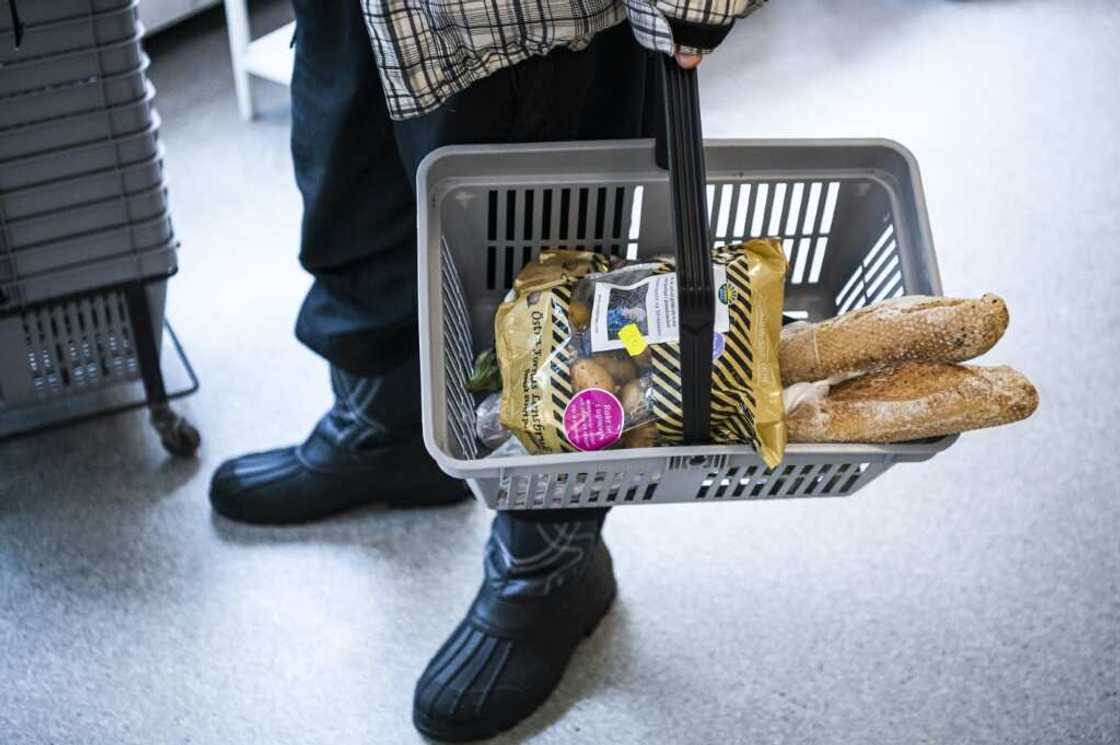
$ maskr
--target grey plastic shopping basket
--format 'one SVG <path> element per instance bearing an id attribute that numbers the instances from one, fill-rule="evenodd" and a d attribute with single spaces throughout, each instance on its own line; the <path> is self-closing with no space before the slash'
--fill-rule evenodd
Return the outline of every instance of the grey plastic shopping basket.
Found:
<path id="1" fill-rule="evenodd" d="M 112 11 L 133 5 L 132 0 L 40 0 L 30 3 L 20 3 L 18 10 L 20 20 L 27 27 Z M 11 6 L 7 3 L 0 3 L 0 31 L 10 31 L 13 27 L 13 20 L 11 14 Z"/>
<path id="2" fill-rule="evenodd" d="M 160 186 L 165 182 L 161 147 L 155 155 L 145 160 L 115 168 L 110 168 L 22 189 L 0 192 L 0 226 L 19 220 L 58 211 L 69 209 L 115 197 L 122 198 Z"/>
<path id="3" fill-rule="evenodd" d="M 126 104 L 144 98 L 147 88 L 145 75 L 149 62 L 145 56 L 134 70 L 99 78 L 87 78 L 76 82 L 9 96 L 0 99 L 0 129 L 35 123 L 50 119 Z M 0 131 L 0 138 L 6 136 Z"/>
<path id="4" fill-rule="evenodd" d="M 145 94 L 142 98 L 116 106 L 100 108 L 0 130 L 0 161 L 32 156 L 86 144 L 109 141 L 147 130 L 152 125 L 154 108 L 152 102 L 155 96 L 154 86 L 148 84 Z"/>
<path id="5" fill-rule="evenodd" d="M 130 37 L 119 42 L 54 54 L 5 62 L 0 77 L 0 106 L 15 105 L 15 101 L 7 100 L 3 97 L 40 90 L 58 85 L 66 85 L 108 77 L 133 70 L 141 64 L 144 58 L 140 43 L 144 32 L 143 25 L 137 22 L 135 33 Z"/>
<path id="6" fill-rule="evenodd" d="M 0 256 L 18 252 L 34 246 L 42 245 L 91 232 L 143 222 L 155 218 L 167 211 L 167 195 L 163 183 L 142 192 L 126 196 L 119 196 L 63 210 L 56 214 L 49 214 L 13 221 L 0 227 Z"/>
<path id="7" fill-rule="evenodd" d="M 33 429 L 59 421 L 92 414 L 121 404 L 122 385 L 141 378 L 141 362 L 136 349 L 136 331 L 132 326 L 125 292 L 118 287 L 108 287 L 42 304 L 0 317 L 0 437 Z M 162 342 L 167 283 L 165 278 L 148 283 L 143 287 L 149 306 L 150 318 L 157 348 Z"/>
<path id="8" fill-rule="evenodd" d="M 62 148 L 56 150 L 11 160 L 0 161 L 0 192 L 7 193 L 39 186 L 45 186 L 59 181 L 83 176 L 107 169 L 121 168 L 149 160 L 158 154 L 160 121 L 158 111 L 152 108 L 152 124 L 144 130 L 114 138 Z"/>
<path id="9" fill-rule="evenodd" d="M 0 63 L 47 57 L 76 50 L 105 46 L 125 41 L 133 37 L 138 30 L 137 9 L 139 0 L 134 0 L 130 4 L 98 12 L 87 11 L 85 15 L 40 23 L 25 23 L 20 40 L 17 45 L 15 29 L 0 31 Z M 59 0 L 40 0 L 43 5 L 54 3 Z"/>
<path id="10" fill-rule="evenodd" d="M 546 247 L 577 248 L 633 258 L 667 253 L 672 248 L 668 174 L 656 165 L 653 140 L 593 143 L 448 147 L 430 154 L 418 173 L 420 316 L 424 438 L 427 448 L 444 472 L 467 480 L 476 496 L 495 509 L 538 509 L 678 502 L 841 496 L 855 493 L 896 463 L 925 461 L 955 442 L 955 437 L 892 445 L 790 445 L 779 467 L 769 470 L 749 446 L 696 446 L 486 459 L 475 438 L 475 399 L 465 390 L 475 352 L 493 345 L 493 314 L 520 269 Z M 724 140 L 705 143 L 710 234 L 717 244 L 764 236 L 780 236 L 790 259 L 785 305 L 789 316 L 818 320 L 901 294 L 942 294 L 917 163 L 904 147 L 883 140 Z"/>

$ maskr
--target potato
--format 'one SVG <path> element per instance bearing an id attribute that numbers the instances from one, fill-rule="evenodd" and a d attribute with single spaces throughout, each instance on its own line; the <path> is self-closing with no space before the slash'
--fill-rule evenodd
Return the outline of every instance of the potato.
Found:
<path id="1" fill-rule="evenodd" d="M 627 422 L 644 420 L 648 418 L 651 412 L 647 397 L 648 391 L 648 385 L 641 379 L 635 379 L 626 384 L 622 389 L 620 396 Z"/>
<path id="2" fill-rule="evenodd" d="M 583 358 L 573 363 L 571 367 L 573 391 L 576 392 L 591 388 L 598 388 L 613 392 L 617 389 L 614 380 L 610 374 L 602 367 L 591 359 Z"/>
<path id="3" fill-rule="evenodd" d="M 623 433 L 619 443 L 622 448 L 643 448 L 654 447 L 658 444 L 659 434 L 656 424 L 652 421 L 639 427 L 633 428 Z"/>
<path id="4" fill-rule="evenodd" d="M 585 330 L 589 325 L 591 317 L 591 312 L 589 307 L 584 303 L 578 301 L 574 301 L 570 304 L 569 311 L 569 319 L 573 327 L 578 330 Z"/>
<path id="5" fill-rule="evenodd" d="M 591 359 L 610 374 L 618 385 L 623 385 L 637 377 L 637 369 L 633 362 L 627 357 L 617 356 L 610 353 L 595 354 Z"/>

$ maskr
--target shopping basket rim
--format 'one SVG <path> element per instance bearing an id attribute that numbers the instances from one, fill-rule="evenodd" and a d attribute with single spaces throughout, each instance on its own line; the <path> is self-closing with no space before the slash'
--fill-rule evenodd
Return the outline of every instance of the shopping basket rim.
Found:
<path id="1" fill-rule="evenodd" d="M 441 161 L 451 157 L 496 154 L 534 154 L 565 151 L 647 151 L 651 154 L 650 165 L 657 170 L 653 157 L 656 142 L 652 137 L 627 139 L 568 141 L 533 143 L 473 144 L 447 145 L 434 149 L 423 158 L 417 169 L 417 194 L 427 194 L 433 168 Z M 735 147 L 786 148 L 880 147 L 892 151 L 904 159 L 916 180 L 920 183 L 920 171 L 916 157 L 908 147 L 894 139 L 879 137 L 847 137 L 843 138 L 704 138 L 705 149 L 715 149 Z"/>
<path id="2" fill-rule="evenodd" d="M 873 463 L 922 462 L 951 447 L 960 438 L 958 433 L 926 441 L 885 444 L 858 443 L 844 444 L 791 444 L 786 446 L 783 461 L 771 471 L 777 471 L 786 466 L 799 465 L 799 457 L 818 458 L 822 456 Z M 541 454 L 492 458 L 462 459 L 449 455 L 436 441 L 425 419 L 423 433 L 424 445 L 444 472 L 462 478 L 485 477 L 507 469 L 567 467 L 579 464 L 587 465 L 587 452 Z M 765 469 L 765 464 L 749 444 L 728 445 L 665 446 L 661 447 L 595 451 L 596 464 L 624 462 L 630 460 L 685 458 L 694 459 L 700 464 L 711 458 L 748 456 L 758 460 L 758 465 Z"/>
<path id="3" fill-rule="evenodd" d="M 454 186 L 493 179 L 493 173 L 463 176 L 462 171 L 450 174 L 438 172 L 443 162 L 460 157 L 473 159 L 491 156 L 539 158 L 543 154 L 557 155 L 557 176 L 586 175 L 586 159 L 575 165 L 564 162 L 563 153 L 628 153 L 630 166 L 651 173 L 662 171 L 655 162 L 655 141 L 651 138 L 638 139 L 506 144 L 454 145 L 435 149 L 424 158 L 417 169 L 418 231 L 421 294 L 428 297 L 434 277 L 428 275 L 430 254 L 436 244 L 429 243 L 429 215 Z M 854 137 L 846 138 L 706 138 L 704 144 L 709 153 L 735 148 L 824 150 L 837 147 L 885 150 L 904 164 L 916 212 L 915 228 L 922 234 L 929 249 L 934 294 L 940 294 L 940 283 L 926 213 L 924 190 L 916 157 L 907 147 L 892 139 L 877 137 Z M 453 457 L 436 440 L 431 396 L 423 396 L 423 440 L 426 448 L 444 471 L 459 478 L 488 478 L 512 471 L 587 468 L 588 453 L 562 453 L 516 456 L 498 459 Z M 801 464 L 808 459 L 825 457 L 850 462 L 886 463 L 926 461 L 955 443 L 960 435 L 950 435 L 925 441 L 887 444 L 790 444 L 785 451 L 785 459 L 774 471 Z M 621 465 L 628 461 L 683 458 L 688 459 L 752 458 L 765 470 L 765 465 L 750 445 L 705 445 L 598 451 L 594 453 L 596 463 Z M 420 338 L 422 373 L 427 380 L 432 341 Z M 859 168 L 859 177 L 877 180 L 890 174 L 875 168 Z M 817 169 L 794 169 L 800 171 L 818 173 Z M 759 169 L 760 178 L 770 169 Z"/>

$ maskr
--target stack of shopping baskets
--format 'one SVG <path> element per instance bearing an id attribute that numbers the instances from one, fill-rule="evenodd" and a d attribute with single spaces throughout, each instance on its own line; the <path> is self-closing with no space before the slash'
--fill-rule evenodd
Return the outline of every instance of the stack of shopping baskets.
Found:
<path id="1" fill-rule="evenodd" d="M 167 449 L 181 455 L 196 450 L 198 433 L 170 410 L 160 366 L 167 281 L 176 270 L 176 243 L 169 214 L 153 89 L 147 78 L 135 0 L 19 0 L 0 4 L 0 437 L 117 408 L 141 384 L 155 424 Z"/>

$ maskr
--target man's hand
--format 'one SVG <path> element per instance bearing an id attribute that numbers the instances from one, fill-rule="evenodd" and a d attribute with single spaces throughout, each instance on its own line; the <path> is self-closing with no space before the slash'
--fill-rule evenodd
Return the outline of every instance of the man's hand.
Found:
<path id="1" fill-rule="evenodd" d="M 679 66 L 683 69 L 688 70 L 696 68 L 701 63 L 702 59 L 701 55 L 688 54 L 679 52 L 674 54 Z"/>

